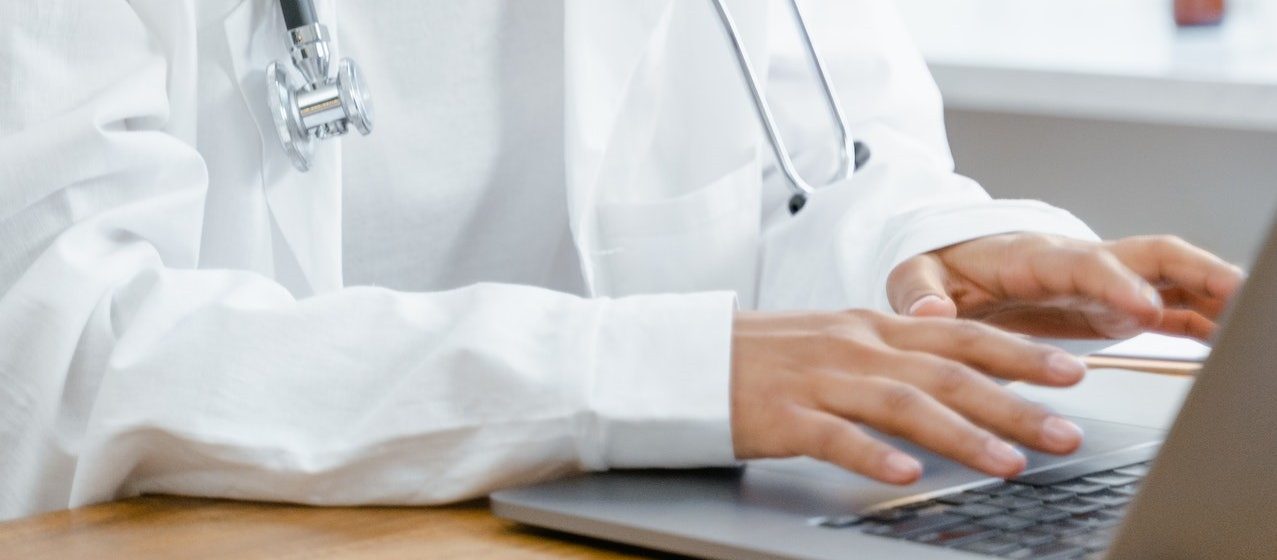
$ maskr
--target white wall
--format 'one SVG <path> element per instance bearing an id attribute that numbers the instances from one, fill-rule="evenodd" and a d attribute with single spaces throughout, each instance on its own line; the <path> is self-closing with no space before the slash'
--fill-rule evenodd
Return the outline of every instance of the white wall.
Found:
<path id="1" fill-rule="evenodd" d="M 1266 230 L 1277 203 L 1277 134 L 956 110 L 947 115 L 949 134 L 959 171 L 980 181 L 994 196 L 1006 198 L 1038 198 L 1070 210 L 1108 238 L 1145 233 L 1175 233 L 1242 265 L 1247 264 Z"/>

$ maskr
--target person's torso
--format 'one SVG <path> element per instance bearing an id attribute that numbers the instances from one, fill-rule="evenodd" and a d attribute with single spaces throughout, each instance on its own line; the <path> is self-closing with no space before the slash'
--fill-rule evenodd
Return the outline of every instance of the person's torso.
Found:
<path id="1" fill-rule="evenodd" d="M 563 75 L 563 0 L 450 2 L 450 0 L 338 4 L 341 51 L 362 65 L 373 93 L 379 118 L 372 136 L 344 138 L 342 149 L 344 275 L 347 285 L 374 284 L 407 290 L 438 290 L 487 281 L 526 284 L 581 293 L 580 271 L 569 225 L 564 174 Z"/>
<path id="2" fill-rule="evenodd" d="M 362 283 L 408 290 L 440 290 L 481 282 L 521 283 L 581 294 L 604 295 L 732 289 L 751 300 L 757 260 L 759 191 L 758 136 L 728 50 L 708 6 L 673 3 L 596 5 L 555 0 L 450 2 L 445 0 L 319 3 L 321 18 L 337 30 L 336 56 L 353 58 L 363 67 L 377 111 L 373 135 L 318 142 L 309 174 L 295 171 L 279 146 L 265 94 L 265 66 L 287 56 L 276 0 L 228 0 L 217 11 L 202 3 L 194 102 L 175 96 L 175 103 L 197 107 L 198 147 L 209 169 L 199 267 L 247 269 L 271 276 L 300 298 Z M 756 22 L 746 36 L 762 37 Z"/>

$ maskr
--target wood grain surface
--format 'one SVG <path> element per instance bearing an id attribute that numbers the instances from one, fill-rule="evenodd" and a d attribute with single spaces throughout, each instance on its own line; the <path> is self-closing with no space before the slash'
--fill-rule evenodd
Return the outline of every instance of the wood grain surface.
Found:
<path id="1" fill-rule="evenodd" d="M 267 559 L 385 559 L 408 558 L 541 560 L 552 559 L 600 559 L 671 558 L 644 550 L 527 528 L 494 517 L 483 501 L 441 508 L 326 508 L 167 497 L 145 497 L 49 514 L 0 524 L 0 558 L 45 559 L 109 558 L 146 559 Z"/>

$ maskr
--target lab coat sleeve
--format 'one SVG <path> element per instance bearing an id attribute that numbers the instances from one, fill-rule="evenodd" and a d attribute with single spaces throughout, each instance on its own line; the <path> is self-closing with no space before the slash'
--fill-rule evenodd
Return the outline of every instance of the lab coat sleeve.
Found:
<path id="1" fill-rule="evenodd" d="M 849 181 L 823 188 L 794 219 L 782 210 L 787 193 L 777 173 L 772 173 L 765 186 L 765 249 L 760 292 L 760 308 L 870 307 L 889 312 L 885 280 L 897 264 L 915 255 L 971 239 L 1008 232 L 1040 232 L 1085 239 L 1097 239 L 1088 227 L 1069 213 L 1034 200 L 993 200 L 975 181 L 956 174 L 945 136 L 941 96 L 892 3 L 879 0 L 823 0 L 802 3 L 818 47 L 825 57 L 854 137 L 865 142 L 873 152 L 869 163 Z M 832 125 L 785 3 L 774 3 L 769 38 L 771 45 L 769 88 L 782 128 L 790 136 L 796 162 L 810 182 L 818 185 L 831 175 L 835 142 Z"/>
<path id="2" fill-rule="evenodd" d="M 496 488 L 589 468 L 719 465 L 733 460 L 727 418 L 732 294 L 716 293 L 588 300 L 530 287 L 479 285 L 442 293 L 404 293 L 374 288 L 349 288 L 299 300 L 267 276 L 241 271 L 197 268 L 208 173 L 192 139 L 191 116 L 176 112 L 168 94 L 185 75 L 173 49 L 147 31 L 153 24 L 125 1 L 17 0 L 0 10 L 0 192 L 0 519 L 149 492 L 327 504 L 429 504 L 475 497 Z M 169 24 L 186 22 L 195 3 L 162 4 L 174 16 Z"/>

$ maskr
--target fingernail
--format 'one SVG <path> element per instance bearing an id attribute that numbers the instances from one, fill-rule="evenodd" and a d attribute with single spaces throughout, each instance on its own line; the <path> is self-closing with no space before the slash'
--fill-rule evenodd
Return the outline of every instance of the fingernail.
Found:
<path id="1" fill-rule="evenodd" d="M 1162 308 L 1164 304 L 1163 300 L 1158 291 L 1150 285 L 1145 284 L 1143 288 L 1142 293 L 1144 297 L 1148 300 L 1151 305 L 1157 308 Z"/>
<path id="2" fill-rule="evenodd" d="M 990 460 L 991 471 L 1007 471 L 1013 469 L 1018 470 L 1027 462 L 1027 458 L 1023 454 L 1007 443 L 997 438 L 990 438 L 986 446 L 986 451 Z"/>
<path id="3" fill-rule="evenodd" d="M 1049 417 L 1043 423 L 1041 433 L 1043 440 L 1050 446 L 1062 448 L 1077 446 L 1083 436 L 1082 428 L 1071 422 L 1059 417 Z"/>
<path id="4" fill-rule="evenodd" d="M 914 315 L 926 304 L 932 302 L 938 302 L 943 301 L 942 298 L 934 294 L 929 294 L 915 301 L 907 311 L 908 315 Z"/>
<path id="5" fill-rule="evenodd" d="M 1087 369 L 1085 364 L 1078 358 L 1072 355 L 1062 352 L 1058 352 L 1051 355 L 1048 359 L 1047 364 L 1049 371 L 1053 377 L 1063 381 L 1071 381 L 1076 380 L 1085 374 Z"/>
<path id="6" fill-rule="evenodd" d="M 1123 317 L 1111 323 L 1104 334 L 1112 338 L 1120 339 L 1133 337 L 1142 333 L 1144 329 L 1138 320 L 1133 317 Z"/>
<path id="7" fill-rule="evenodd" d="M 893 478 L 900 479 L 908 479 L 915 478 L 923 468 L 917 460 L 910 456 L 897 451 L 891 451 L 885 459 L 885 464 L 886 468 L 891 474 Z"/>

